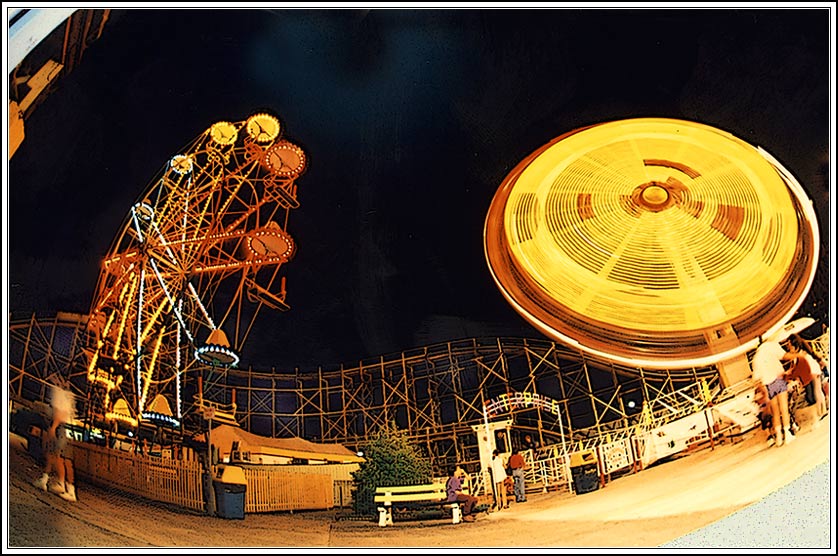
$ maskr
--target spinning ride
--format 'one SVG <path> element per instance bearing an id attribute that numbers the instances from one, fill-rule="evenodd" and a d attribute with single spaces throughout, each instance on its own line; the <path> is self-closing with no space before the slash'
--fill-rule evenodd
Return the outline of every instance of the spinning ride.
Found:
<path id="1" fill-rule="evenodd" d="M 103 263 L 90 314 L 85 350 L 88 355 L 89 417 L 101 423 L 125 422 L 134 426 L 145 421 L 179 427 L 189 409 L 184 403 L 184 385 L 189 372 L 235 366 L 252 326 L 262 308 L 287 311 L 285 281 L 279 270 L 294 256 L 296 244 L 287 230 L 289 211 L 298 207 L 296 179 L 304 172 L 307 160 L 303 149 L 284 138 L 279 118 L 260 112 L 243 121 L 215 123 L 169 160 L 131 210 Z"/>
<path id="2" fill-rule="evenodd" d="M 640 367 L 676 369 L 710 365 L 740 357 L 758 344 L 759 338 L 776 332 L 794 315 L 812 285 L 818 259 L 819 238 L 815 212 L 801 185 L 782 165 L 761 148 L 754 147 L 728 133 L 703 124 L 664 118 L 639 118 L 600 124 L 566 133 L 535 151 L 509 173 L 494 197 L 486 219 L 484 234 L 485 254 L 494 279 L 506 299 L 524 318 L 550 337 L 607 360 Z"/>

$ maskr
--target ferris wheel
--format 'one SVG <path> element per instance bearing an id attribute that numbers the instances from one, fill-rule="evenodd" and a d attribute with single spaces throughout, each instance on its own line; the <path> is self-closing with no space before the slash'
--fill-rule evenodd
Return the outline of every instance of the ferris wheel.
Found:
<path id="1" fill-rule="evenodd" d="M 129 211 L 103 263 L 91 309 L 86 339 L 87 377 L 91 394 L 90 417 L 108 423 L 123 421 L 134 425 L 149 420 L 180 426 L 187 410 L 184 401 L 184 380 L 193 369 L 235 366 L 257 316 L 263 309 L 288 311 L 283 265 L 291 260 L 297 247 L 287 229 L 290 210 L 298 208 L 296 179 L 306 170 L 307 160 L 303 149 L 283 136 L 280 120 L 270 113 L 257 113 L 242 121 L 219 121 L 210 126 L 182 151 L 172 156 Z"/>

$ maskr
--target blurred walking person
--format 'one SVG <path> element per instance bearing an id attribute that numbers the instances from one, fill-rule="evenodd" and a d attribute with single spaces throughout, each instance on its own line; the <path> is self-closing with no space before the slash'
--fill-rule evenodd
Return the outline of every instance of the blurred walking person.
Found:
<path id="1" fill-rule="evenodd" d="M 38 488 L 58 494 L 61 498 L 73 502 L 77 500 L 74 482 L 74 472 L 72 458 L 72 446 L 68 443 L 67 426 L 75 417 L 74 397 L 72 393 L 57 386 L 53 385 L 51 391 L 51 424 L 42 437 L 46 463 L 42 476 L 33 483 Z M 58 479 L 51 483 L 50 476 L 54 471 Z"/>

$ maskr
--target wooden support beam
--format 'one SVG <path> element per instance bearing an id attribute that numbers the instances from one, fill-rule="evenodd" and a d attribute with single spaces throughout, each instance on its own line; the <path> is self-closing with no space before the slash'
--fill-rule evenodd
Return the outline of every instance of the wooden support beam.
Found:
<path id="1" fill-rule="evenodd" d="M 9 101 L 9 158 L 10 160 L 23 141 L 25 136 L 24 123 L 22 111 L 18 103 L 14 101 Z"/>
<path id="2" fill-rule="evenodd" d="M 25 114 L 38 97 L 54 80 L 58 78 L 63 66 L 53 60 L 48 60 L 26 83 L 30 90 L 20 102 L 20 113 Z"/>

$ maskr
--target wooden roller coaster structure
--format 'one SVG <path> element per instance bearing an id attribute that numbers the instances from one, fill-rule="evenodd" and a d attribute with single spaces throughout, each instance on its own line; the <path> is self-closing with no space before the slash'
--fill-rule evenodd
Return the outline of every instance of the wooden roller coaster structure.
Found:
<path id="1" fill-rule="evenodd" d="M 555 412 L 524 404 L 508 406 L 499 417 L 510 420 L 516 434 L 530 433 L 540 444 L 580 443 L 631 427 L 647 407 L 651 415 L 674 416 L 720 396 L 732 385 L 725 357 L 737 356 L 747 371 L 747 351 L 758 335 L 775 331 L 795 312 L 811 283 L 817 256 L 817 229 L 796 182 L 761 154 L 747 153 L 761 160 L 760 171 L 772 178 L 772 201 L 781 206 L 782 219 L 772 220 L 755 189 L 736 212 L 724 198 L 689 196 L 684 186 L 665 176 L 674 172 L 700 179 L 676 164 L 679 146 L 668 146 L 669 163 L 647 156 L 639 177 L 653 176 L 631 196 L 585 197 L 576 186 L 549 182 L 547 195 L 556 206 L 570 206 L 570 225 L 554 224 L 558 209 L 537 210 L 538 178 L 533 192 L 495 197 L 501 201 L 487 219 L 487 260 L 504 295 L 528 319 L 559 341 L 522 338 L 463 338 L 368 359 L 304 370 L 238 368 L 239 354 L 260 310 L 288 310 L 281 267 L 292 259 L 296 245 L 288 230 L 290 211 L 298 207 L 295 181 L 307 167 L 305 151 L 285 138 L 278 118 L 262 112 L 239 122 L 218 121 L 170 160 L 132 208 L 105 259 L 89 315 L 63 313 L 11 321 L 9 339 L 9 393 L 13 405 L 45 400 L 50 383 L 66 384 L 78 395 L 88 427 L 164 428 L 174 436 L 188 437 L 205 430 L 206 416 L 222 416 L 248 430 L 271 437 L 295 436 L 360 449 L 381 426 L 392 421 L 427 452 L 435 469 L 443 474 L 449 464 L 480 461 L 474 426 L 486 419 L 485 404 L 499 396 L 520 393 L 556 400 Z M 670 307 L 686 308 L 688 335 L 705 339 L 700 358 L 666 340 L 680 324 L 652 329 L 648 346 L 637 340 L 610 348 L 656 323 L 636 314 L 635 329 L 620 326 L 610 310 L 575 330 L 554 319 L 541 319 L 551 302 L 578 320 L 589 300 L 552 292 L 545 284 L 559 284 L 539 253 L 557 250 L 570 254 L 568 229 L 591 227 L 590 241 L 613 242 L 594 216 L 605 208 L 627 212 L 619 217 L 655 220 L 676 210 L 687 211 L 679 226 L 699 225 L 705 246 L 721 241 L 733 262 L 713 275 L 693 276 L 686 289 L 677 283 L 704 254 L 679 255 L 674 275 L 660 252 L 645 272 L 664 267 L 671 282 L 652 283 L 651 292 L 661 297 L 671 286 Z M 720 311 L 728 298 L 718 298 L 709 314 L 693 303 L 692 291 L 714 292 L 714 279 L 763 256 L 772 248 L 782 254 L 769 260 L 775 279 L 756 290 L 777 303 L 744 316 L 748 334 L 732 343 L 716 334 L 731 328 Z M 630 305 L 645 285 L 623 272 L 614 286 L 612 266 L 599 260 L 595 275 L 601 294 Z M 529 165 L 550 148 L 544 147 L 511 173 L 504 186 L 511 188 Z M 796 247 L 782 247 L 776 232 L 779 225 L 796 229 Z M 641 125 L 679 135 L 669 128 L 688 123 L 642 121 Z M 588 161 L 605 183 L 613 176 L 594 162 L 607 148 Z M 540 227 L 550 231 L 533 246 L 521 247 Z M 811 343 L 816 350 L 829 343 L 827 329 Z M 639 261 L 617 247 L 620 266 Z M 583 260 L 574 275 L 581 281 L 592 266 Z M 533 262 L 540 265 L 537 279 L 525 274 Z M 750 226 L 754 236 L 742 240 L 737 232 Z M 784 183 L 795 192 L 782 197 Z M 784 298 L 784 283 L 794 285 Z M 598 338 L 597 325 L 608 333 Z"/>

